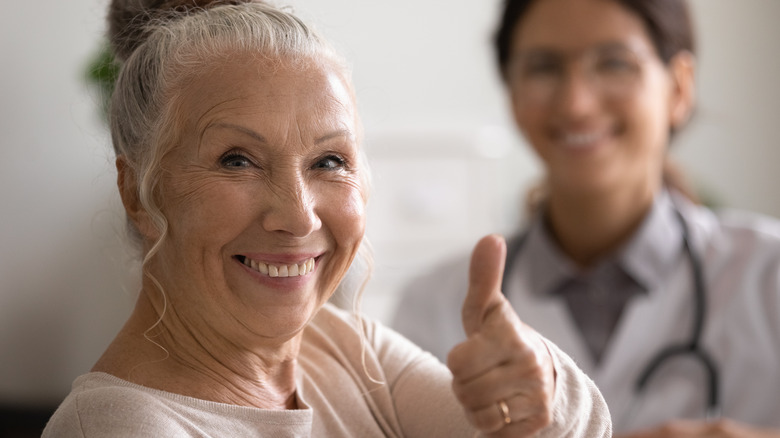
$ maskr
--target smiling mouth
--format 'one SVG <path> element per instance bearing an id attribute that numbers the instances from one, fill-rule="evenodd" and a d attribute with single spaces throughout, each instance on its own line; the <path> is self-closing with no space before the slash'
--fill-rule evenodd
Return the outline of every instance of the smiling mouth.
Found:
<path id="1" fill-rule="evenodd" d="M 562 136 L 563 143 L 567 146 L 573 148 L 581 148 L 586 147 L 600 140 L 605 137 L 603 133 L 597 132 L 590 133 L 568 133 Z"/>
<path id="2" fill-rule="evenodd" d="M 242 255 L 234 256 L 238 261 L 253 270 L 270 277 L 292 277 L 303 276 L 312 272 L 315 266 L 315 258 L 310 258 L 300 263 L 296 264 L 271 264 L 254 260 Z"/>

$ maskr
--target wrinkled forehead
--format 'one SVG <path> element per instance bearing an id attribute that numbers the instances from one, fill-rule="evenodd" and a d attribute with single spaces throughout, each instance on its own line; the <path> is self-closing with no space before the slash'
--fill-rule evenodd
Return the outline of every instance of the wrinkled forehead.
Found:
<path id="1" fill-rule="evenodd" d="M 326 60 L 314 59 L 291 62 L 259 56 L 240 56 L 234 55 L 210 62 L 179 87 L 176 114 L 190 129 L 199 127 L 215 118 L 265 115 L 277 117 L 284 112 L 298 119 L 304 125 L 318 120 L 325 124 L 338 122 L 348 124 L 347 129 L 357 131 L 358 119 L 353 88 L 347 74 L 337 63 Z"/>

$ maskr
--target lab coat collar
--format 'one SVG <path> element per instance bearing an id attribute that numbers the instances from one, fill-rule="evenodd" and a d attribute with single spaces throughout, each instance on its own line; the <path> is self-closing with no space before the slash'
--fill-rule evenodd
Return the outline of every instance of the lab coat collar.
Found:
<path id="1" fill-rule="evenodd" d="M 682 251 L 682 231 L 675 207 L 668 191 L 663 190 L 655 199 L 651 210 L 635 233 L 633 237 L 618 253 L 620 263 L 624 270 L 647 291 L 651 292 L 659 290 L 661 285 L 672 271 L 679 259 L 679 255 Z"/>
<path id="2" fill-rule="evenodd" d="M 531 293 L 539 297 L 547 297 L 553 295 L 567 279 L 576 276 L 577 269 L 573 262 L 561 251 L 545 224 L 544 215 L 541 208 L 529 226 L 524 251 L 534 255 L 527 260 L 531 266 L 528 272 Z"/>
<path id="3" fill-rule="evenodd" d="M 634 235 L 616 254 L 615 258 L 611 258 L 601 261 L 587 273 L 582 273 L 568 256 L 559 248 L 547 226 L 542 208 L 529 225 L 525 251 L 535 256 L 528 259 L 531 267 L 528 272 L 532 292 L 540 297 L 554 295 L 563 283 L 573 278 L 609 271 L 608 265 L 616 265 L 638 284 L 643 291 L 649 293 L 660 289 L 660 285 L 677 263 L 677 256 L 682 248 L 682 232 L 669 191 L 663 190 L 655 198 L 651 209 Z"/>

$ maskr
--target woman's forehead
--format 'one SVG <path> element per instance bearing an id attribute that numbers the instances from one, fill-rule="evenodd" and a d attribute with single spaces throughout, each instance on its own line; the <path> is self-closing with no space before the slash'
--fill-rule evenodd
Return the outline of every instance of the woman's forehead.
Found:
<path id="1" fill-rule="evenodd" d="M 256 57 L 227 57 L 208 63 L 184 88 L 182 93 L 195 95 L 199 99 L 223 99 L 252 97 L 258 94 L 270 99 L 283 98 L 306 94 L 310 97 L 330 94 L 337 98 L 347 101 L 351 100 L 351 88 L 345 76 L 334 63 L 321 61 L 297 62 L 270 61 Z"/>
<path id="2" fill-rule="evenodd" d="M 340 70 L 330 63 L 309 63 L 302 65 L 271 64 L 262 60 L 241 60 L 221 64 L 205 71 L 184 88 L 181 98 L 181 112 L 187 119 L 190 128 L 196 127 L 200 130 L 215 120 L 233 119 L 248 120 L 263 126 L 264 122 L 277 123 L 283 119 L 294 119 L 297 123 L 316 130 L 320 124 L 324 127 L 334 124 L 348 125 L 346 129 L 352 129 L 356 118 L 354 98 L 350 85 Z"/>
<path id="3" fill-rule="evenodd" d="M 599 44 L 619 42 L 630 42 L 631 46 L 652 44 L 640 17 L 614 0 L 545 0 L 534 2 L 527 12 L 516 25 L 512 40 L 513 52 L 531 47 L 540 47 L 565 50 L 576 50 Z"/>

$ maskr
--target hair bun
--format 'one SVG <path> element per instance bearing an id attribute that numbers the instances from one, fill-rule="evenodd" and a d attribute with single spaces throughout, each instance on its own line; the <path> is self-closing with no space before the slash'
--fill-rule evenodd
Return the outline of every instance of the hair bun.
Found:
<path id="1" fill-rule="evenodd" d="M 109 6 L 107 18 L 108 24 L 108 35 L 115 57 L 121 61 L 127 59 L 137 47 L 143 43 L 147 36 L 147 26 L 154 20 L 174 19 L 178 16 L 184 15 L 194 9 L 206 9 L 221 5 L 232 5 L 252 2 L 252 0 L 112 0 Z"/>

